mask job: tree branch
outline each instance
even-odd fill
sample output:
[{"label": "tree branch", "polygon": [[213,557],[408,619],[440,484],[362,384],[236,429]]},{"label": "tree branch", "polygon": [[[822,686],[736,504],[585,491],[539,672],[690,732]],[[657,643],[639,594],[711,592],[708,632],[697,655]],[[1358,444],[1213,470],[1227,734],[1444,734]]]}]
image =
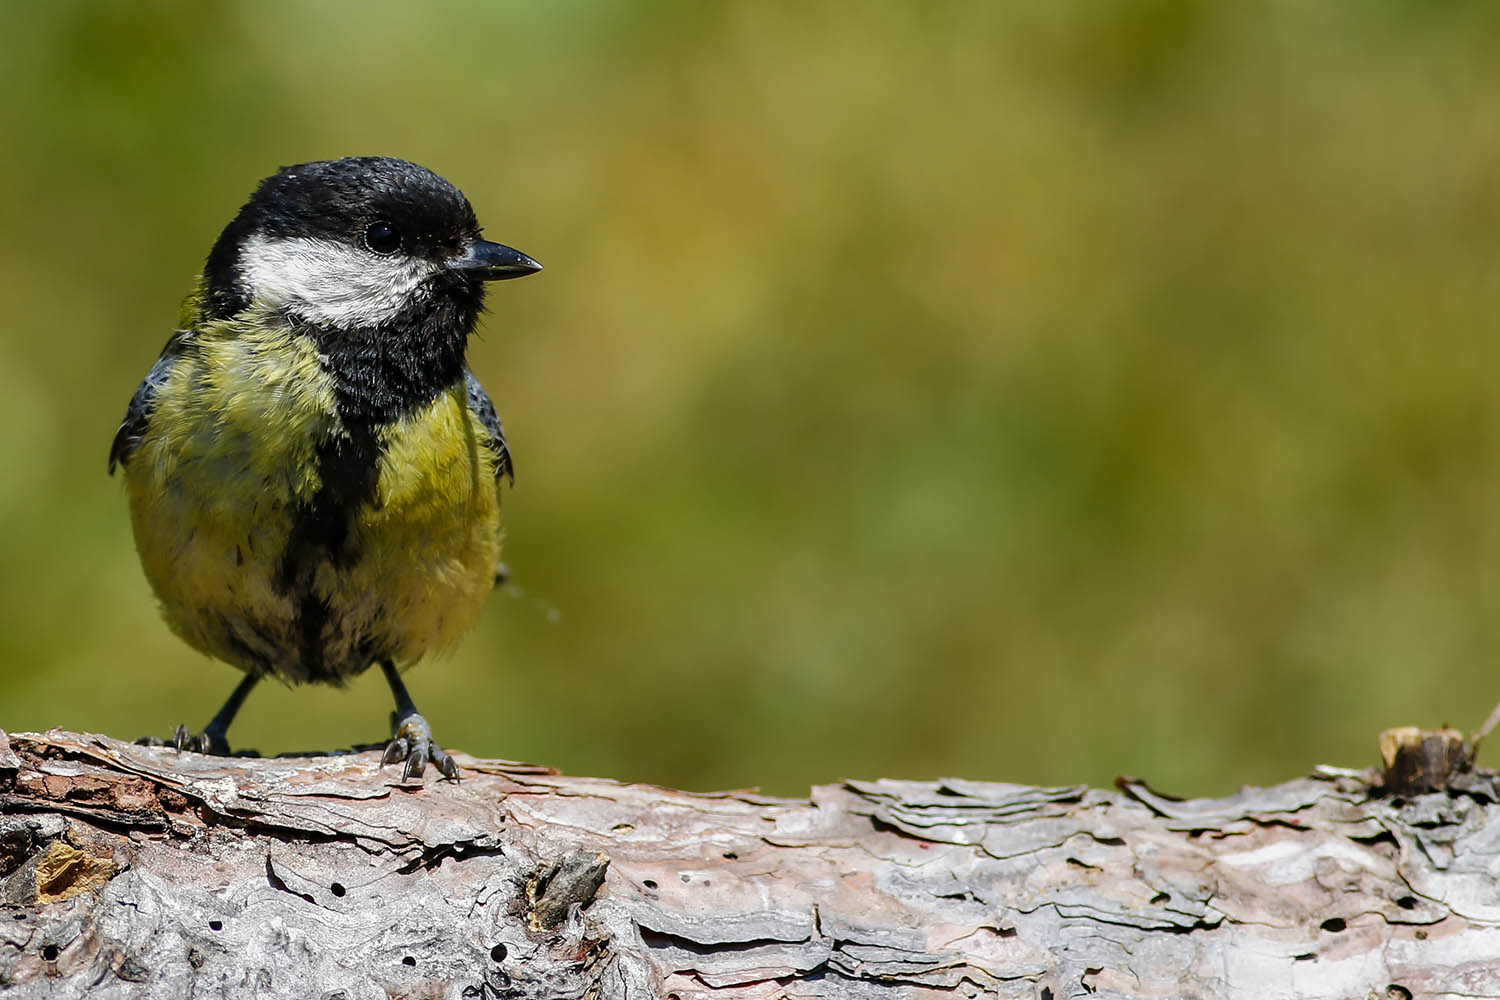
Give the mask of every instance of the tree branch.
[{"label": "tree branch", "polygon": [[1462,768],[1438,791],[1400,796],[1371,792],[1381,775],[1325,768],[1309,778],[1216,800],[1177,801],[1124,778],[1113,791],[964,782],[853,781],[814,789],[810,800],[777,799],[745,791],[706,795],[560,775],[536,766],[460,757],[462,784],[402,785],[374,752],[313,758],[223,759],[56,731],[0,739],[0,983],[17,996],[105,996],[651,998],[1164,997],[1238,998],[1500,996],[1500,789],[1493,774]]}]

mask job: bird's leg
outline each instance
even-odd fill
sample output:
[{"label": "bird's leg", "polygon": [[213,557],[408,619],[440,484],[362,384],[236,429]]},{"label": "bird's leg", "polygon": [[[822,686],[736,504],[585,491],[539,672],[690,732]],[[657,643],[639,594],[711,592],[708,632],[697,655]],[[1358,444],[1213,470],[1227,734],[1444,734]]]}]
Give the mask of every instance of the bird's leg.
[{"label": "bird's leg", "polygon": [[[192,734],[185,725],[179,725],[169,743],[179,750],[187,750],[223,756],[231,755],[227,737],[227,731],[249,693],[259,683],[260,675],[255,673],[247,673],[244,679],[239,683],[221,708],[199,734]],[[163,745],[168,742],[148,737],[136,742],[145,745]]]},{"label": "bird's leg", "polygon": [[405,760],[402,780],[421,776],[428,761],[432,762],[443,776],[454,781],[459,781],[459,771],[456,762],[433,742],[429,725],[416,709],[408,692],[392,661],[384,660],[380,665],[396,703],[392,717],[393,737],[385,749],[381,766]]}]

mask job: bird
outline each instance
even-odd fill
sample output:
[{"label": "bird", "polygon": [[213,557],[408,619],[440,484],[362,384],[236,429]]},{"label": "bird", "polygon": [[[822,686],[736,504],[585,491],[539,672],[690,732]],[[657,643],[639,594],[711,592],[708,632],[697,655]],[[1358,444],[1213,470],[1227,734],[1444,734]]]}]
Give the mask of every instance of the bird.
[{"label": "bird", "polygon": [[396,703],[382,765],[404,762],[401,780],[420,779],[429,761],[443,778],[458,780],[459,770],[416,708],[399,672],[428,654],[450,649],[473,624],[502,567],[500,490],[515,479],[510,449],[494,404],[466,363],[466,351],[492,282],[536,274],[542,266],[518,249],[485,240],[474,209],[457,187],[427,168],[396,157],[360,156],[286,166],[262,181],[216,240],[160,355],[132,396],[109,451],[109,473],[122,470],[136,552],[168,626],[190,646],[245,673],[221,709],[199,733],[180,725],[172,742],[178,749],[229,755],[228,728],[250,692],[261,680],[342,685],[378,663]]}]

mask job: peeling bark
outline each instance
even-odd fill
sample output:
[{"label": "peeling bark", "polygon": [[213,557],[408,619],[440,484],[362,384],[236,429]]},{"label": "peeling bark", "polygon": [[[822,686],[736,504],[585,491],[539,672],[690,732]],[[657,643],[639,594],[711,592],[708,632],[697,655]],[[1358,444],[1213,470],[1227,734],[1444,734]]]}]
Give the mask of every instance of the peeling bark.
[{"label": "peeling bark", "polygon": [[1381,794],[1382,774],[1323,768],[1309,778],[1213,800],[1176,801],[1125,778],[1112,790],[961,782],[853,781],[814,789],[810,801],[741,792],[704,795],[557,774],[543,767],[460,757],[463,784],[402,785],[374,752],[313,758],[221,759],[57,731],[0,738],[0,982],[14,997],[373,997],[706,998],[1200,997],[1237,998],[1500,996],[1500,787],[1494,774],[1461,768],[1441,790],[1403,796]]}]

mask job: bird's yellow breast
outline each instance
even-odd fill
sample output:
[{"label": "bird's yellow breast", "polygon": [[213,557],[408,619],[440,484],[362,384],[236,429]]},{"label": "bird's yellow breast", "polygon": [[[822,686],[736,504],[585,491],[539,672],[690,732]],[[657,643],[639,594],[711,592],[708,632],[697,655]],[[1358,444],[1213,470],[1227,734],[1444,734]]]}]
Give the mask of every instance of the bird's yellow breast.
[{"label": "bird's yellow breast", "polygon": [[492,588],[500,553],[500,509],[493,457],[485,447],[462,385],[447,389],[427,407],[384,428],[375,500],[360,510],[352,530],[351,548],[359,557],[347,570],[326,566],[319,571],[319,590],[326,589],[342,612],[345,628],[386,637],[403,652],[394,659],[411,660],[427,651],[447,649],[474,624],[483,601]]},{"label": "bird's yellow breast", "polygon": [[494,462],[460,382],[408,414],[373,430],[376,449],[373,494],[347,513],[347,537],[340,554],[311,552],[300,575],[288,576],[288,552],[324,483],[319,458],[338,451],[349,429],[340,421],[333,387],[310,340],[285,329],[250,324],[193,337],[158,391],[146,433],[125,469],[133,526],[145,571],[170,625],[194,647],[246,669],[275,673],[292,680],[343,680],[380,658],[409,663],[428,651],[448,647],[473,623],[492,584],[500,549],[499,504]]}]

